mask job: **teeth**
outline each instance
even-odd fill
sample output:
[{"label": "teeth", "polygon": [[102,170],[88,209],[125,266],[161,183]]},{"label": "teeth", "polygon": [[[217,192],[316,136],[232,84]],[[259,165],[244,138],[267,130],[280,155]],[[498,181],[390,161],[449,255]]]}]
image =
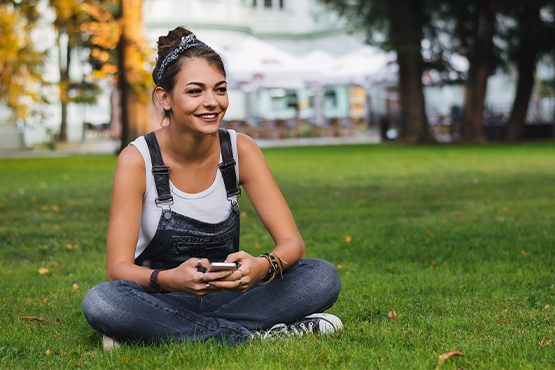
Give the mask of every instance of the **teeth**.
[{"label": "teeth", "polygon": [[211,114],[209,115],[199,115],[199,117],[208,119],[215,118],[216,116],[216,114]]}]

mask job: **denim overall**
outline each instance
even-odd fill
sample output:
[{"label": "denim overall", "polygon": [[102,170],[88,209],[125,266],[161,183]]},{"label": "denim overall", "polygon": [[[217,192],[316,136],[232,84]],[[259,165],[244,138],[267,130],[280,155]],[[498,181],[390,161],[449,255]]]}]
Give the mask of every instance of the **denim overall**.
[{"label": "denim overall", "polygon": [[190,258],[207,258],[211,261],[224,261],[228,255],[239,250],[240,217],[238,204],[231,196],[240,195],[233,156],[229,133],[223,129],[219,129],[220,147],[222,158],[219,168],[222,174],[228,197],[231,203],[231,209],[228,217],[224,221],[214,224],[196,220],[172,211],[170,207],[173,203],[173,198],[170,191],[169,176],[169,168],[164,165],[157,139],[153,132],[145,136],[152,162],[152,171],[157,191],[156,205],[162,209],[160,219],[154,236],[143,252],[135,260],[135,264],[154,269],[170,269],[178,266]]}]

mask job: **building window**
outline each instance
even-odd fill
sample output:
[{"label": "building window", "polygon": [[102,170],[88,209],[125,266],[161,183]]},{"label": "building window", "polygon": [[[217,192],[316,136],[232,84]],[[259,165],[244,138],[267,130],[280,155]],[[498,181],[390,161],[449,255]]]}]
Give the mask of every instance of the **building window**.
[{"label": "building window", "polygon": [[285,5],[285,0],[252,0],[252,7],[256,8],[261,7],[265,8],[266,9],[284,9]]}]

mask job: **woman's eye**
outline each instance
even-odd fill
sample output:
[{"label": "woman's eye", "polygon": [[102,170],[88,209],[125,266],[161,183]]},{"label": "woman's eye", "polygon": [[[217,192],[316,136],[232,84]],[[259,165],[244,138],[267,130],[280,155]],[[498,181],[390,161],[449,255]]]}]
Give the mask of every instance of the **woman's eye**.
[{"label": "woman's eye", "polygon": [[216,91],[220,93],[224,93],[227,92],[227,87],[220,87],[222,88],[218,88]]},{"label": "woman's eye", "polygon": [[202,92],[201,89],[191,89],[193,90],[188,90],[187,93],[190,94],[200,94]]}]

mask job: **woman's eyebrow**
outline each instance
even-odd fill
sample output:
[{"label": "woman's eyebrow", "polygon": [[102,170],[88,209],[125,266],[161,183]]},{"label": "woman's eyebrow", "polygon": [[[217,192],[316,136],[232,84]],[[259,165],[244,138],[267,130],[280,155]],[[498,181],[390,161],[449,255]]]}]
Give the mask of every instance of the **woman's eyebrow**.
[{"label": "woman's eyebrow", "polygon": [[[207,85],[201,82],[196,82],[192,81],[194,82],[189,82],[186,86],[192,85],[196,85],[201,87],[205,87]],[[224,84],[227,84],[227,81],[225,80],[223,80],[219,82],[214,85],[217,86]]]}]

